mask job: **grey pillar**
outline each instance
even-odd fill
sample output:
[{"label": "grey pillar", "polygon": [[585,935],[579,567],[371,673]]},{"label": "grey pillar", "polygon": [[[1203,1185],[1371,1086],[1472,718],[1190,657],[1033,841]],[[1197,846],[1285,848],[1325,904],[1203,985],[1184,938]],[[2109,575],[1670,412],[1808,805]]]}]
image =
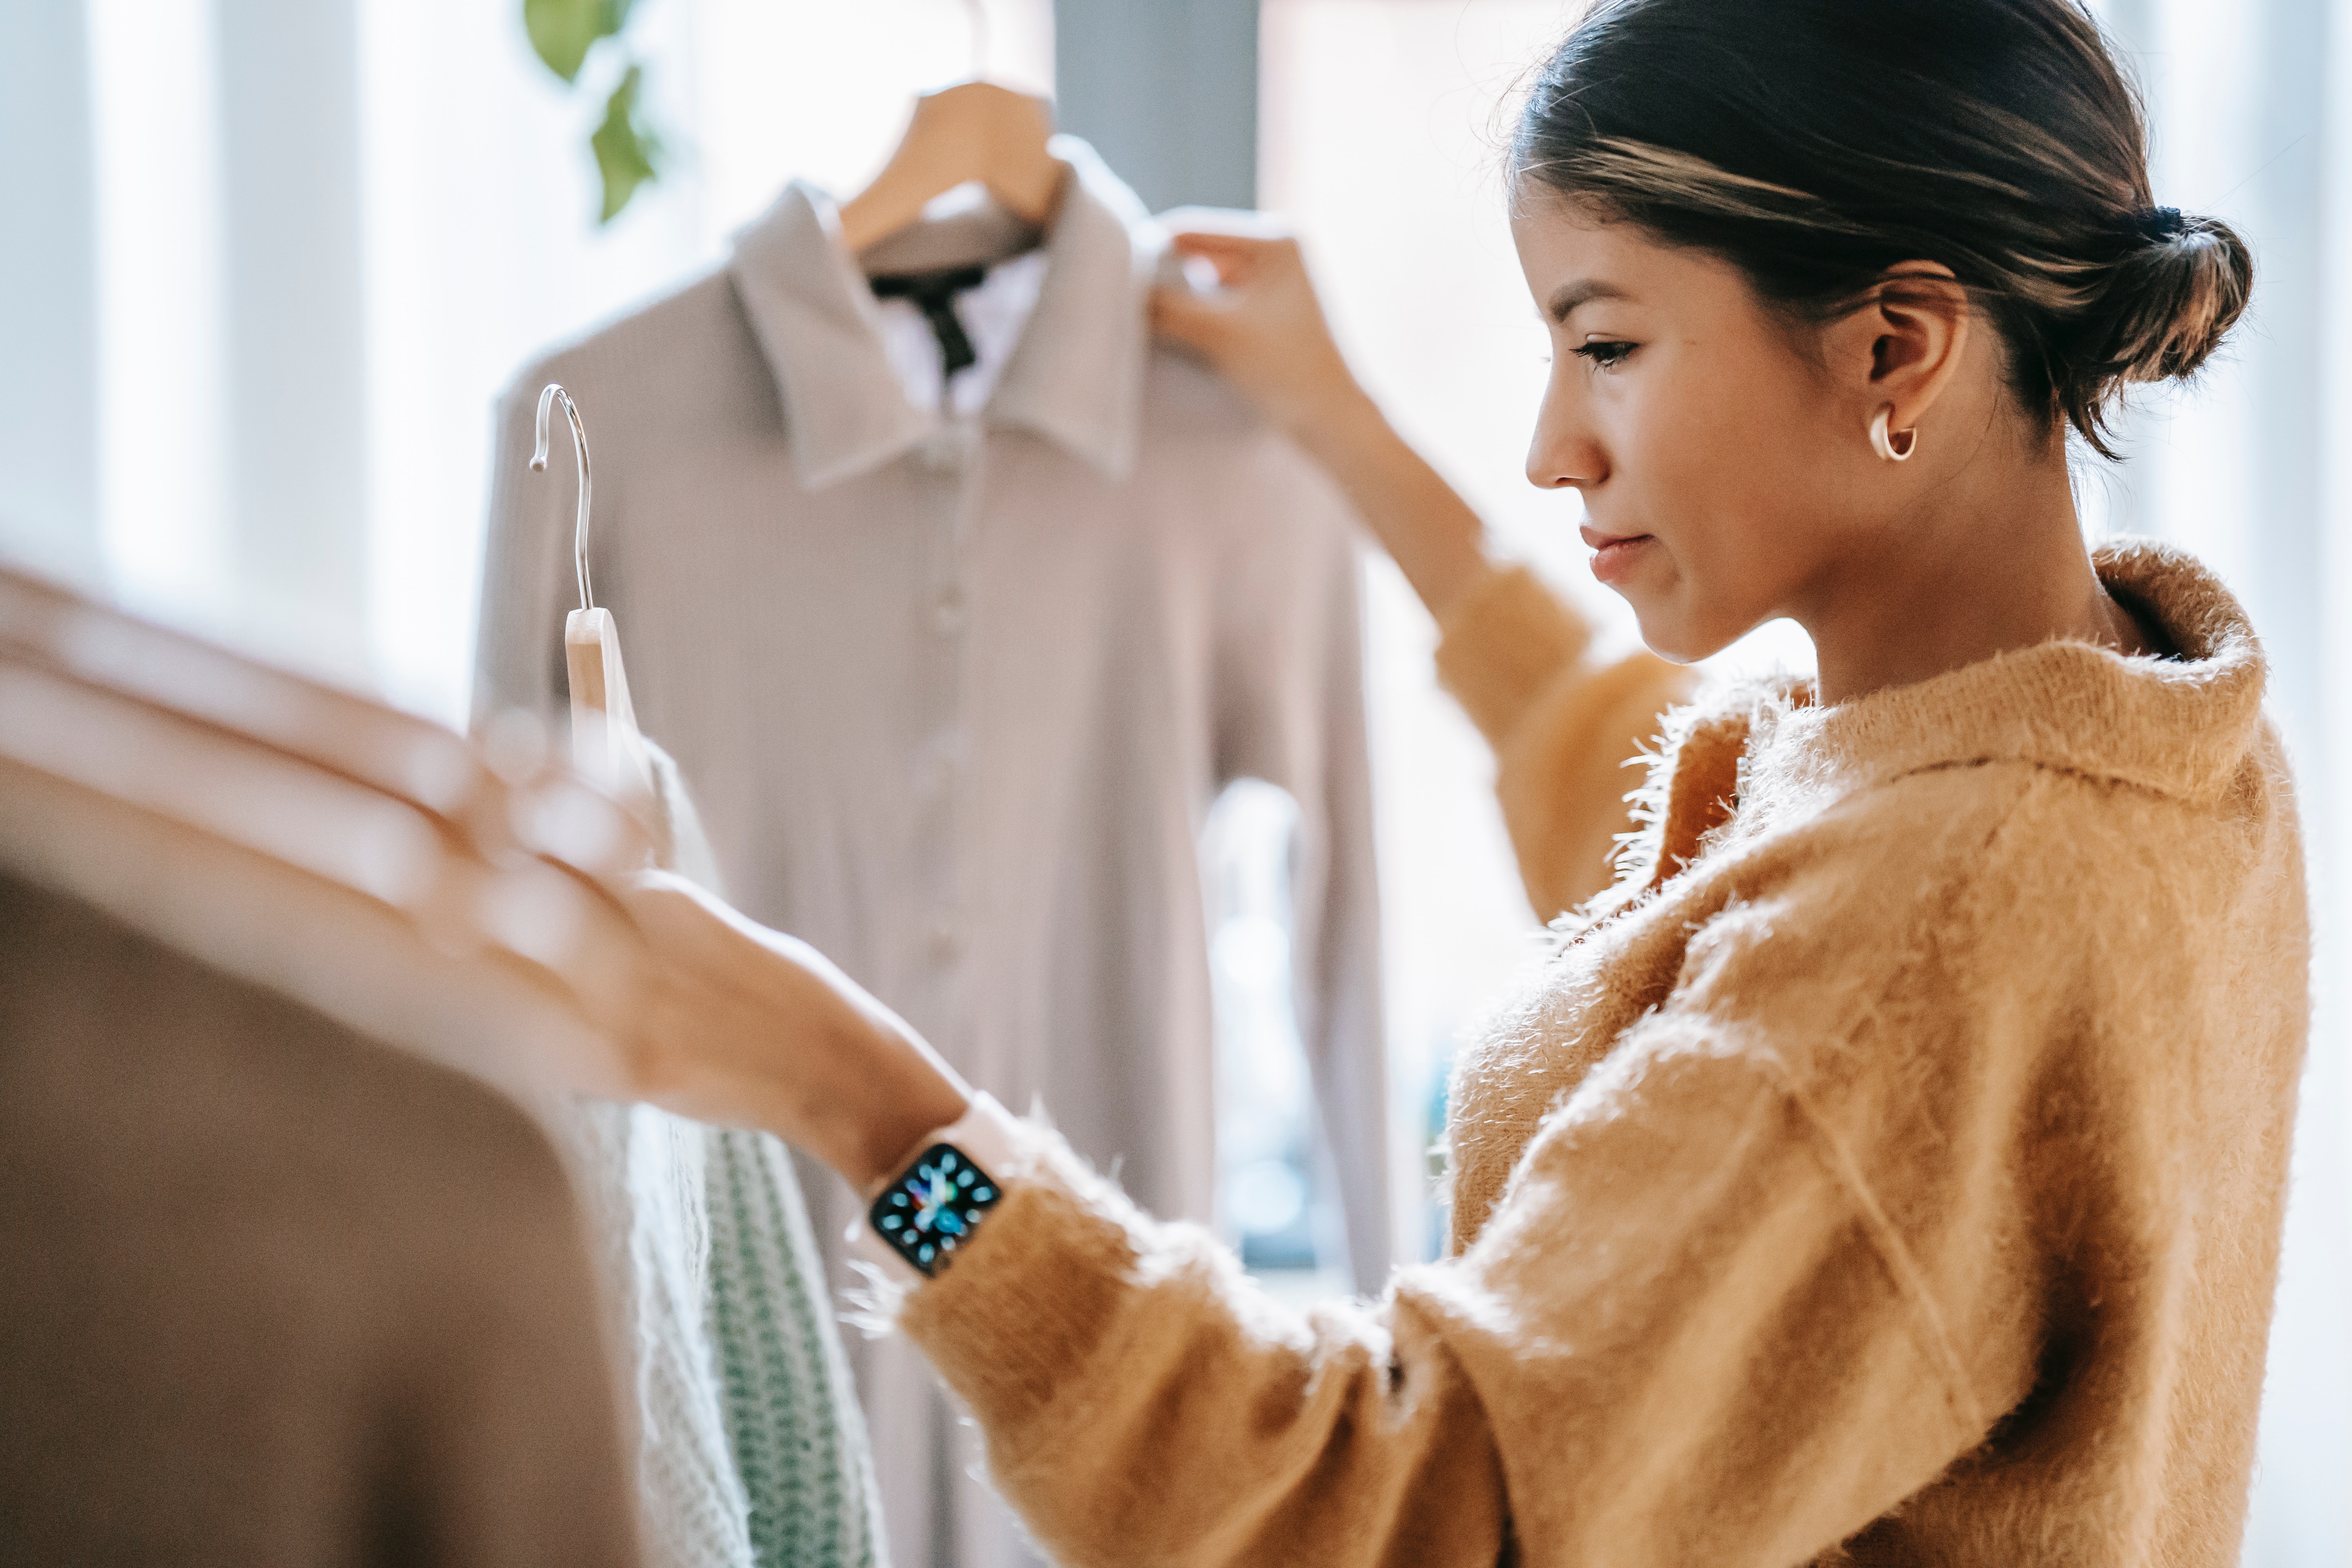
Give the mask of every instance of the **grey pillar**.
[{"label": "grey pillar", "polygon": [[1061,128],[1086,138],[1155,212],[1183,204],[1251,207],[1256,204],[1258,0],[1055,0],[1056,116]]},{"label": "grey pillar", "polygon": [[217,0],[229,355],[229,487],[236,579],[252,611],[320,656],[360,668],[365,654],[366,502],[358,55],[355,0]]},{"label": "grey pillar", "polygon": [[0,0],[0,216],[8,237],[0,247],[0,552],[88,587],[104,577],[99,517],[96,233],[88,43],[82,5],[70,0]]}]

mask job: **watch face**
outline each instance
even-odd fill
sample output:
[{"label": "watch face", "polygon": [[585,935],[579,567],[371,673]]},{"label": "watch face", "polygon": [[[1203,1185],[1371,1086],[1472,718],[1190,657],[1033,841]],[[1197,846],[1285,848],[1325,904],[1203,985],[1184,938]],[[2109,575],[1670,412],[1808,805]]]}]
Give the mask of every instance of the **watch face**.
[{"label": "watch face", "polygon": [[868,1216],[874,1230],[926,1276],[946,1264],[960,1245],[968,1242],[982,1215],[999,1199],[997,1184],[952,1145],[940,1142],[923,1152],[909,1170],[875,1201]]}]

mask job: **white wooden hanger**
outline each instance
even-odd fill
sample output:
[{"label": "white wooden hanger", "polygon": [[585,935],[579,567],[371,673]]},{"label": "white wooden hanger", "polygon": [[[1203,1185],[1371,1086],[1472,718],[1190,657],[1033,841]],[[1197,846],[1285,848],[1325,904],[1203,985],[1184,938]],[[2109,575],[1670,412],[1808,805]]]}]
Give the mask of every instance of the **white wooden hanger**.
[{"label": "white wooden hanger", "polygon": [[560,403],[573,437],[577,481],[574,552],[580,607],[568,614],[563,632],[570,695],[573,764],[586,776],[642,810],[656,797],[652,763],[635,716],[616,625],[610,612],[594,605],[588,554],[592,506],[592,474],[583,423],[575,404],[561,384],[549,383],[542,390],[537,407],[532,471],[545,472],[549,459],[551,409]]}]

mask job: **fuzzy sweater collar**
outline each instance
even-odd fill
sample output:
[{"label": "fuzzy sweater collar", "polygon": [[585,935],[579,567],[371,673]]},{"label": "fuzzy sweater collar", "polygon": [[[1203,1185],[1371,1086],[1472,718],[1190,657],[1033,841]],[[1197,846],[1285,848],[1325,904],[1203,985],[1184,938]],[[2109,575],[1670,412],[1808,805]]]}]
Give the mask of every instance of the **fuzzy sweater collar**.
[{"label": "fuzzy sweater collar", "polygon": [[1653,889],[1696,858],[1743,803],[1813,804],[1922,771],[2005,762],[2026,763],[2199,802],[2219,797],[2261,735],[2266,668],[2260,645],[2240,604],[2207,567],[2185,552],[2154,542],[2124,539],[2103,545],[2093,555],[2102,583],[2158,626],[2179,657],[2127,657],[2082,642],[2056,640],[1826,708],[1817,704],[1811,681],[1785,680],[1737,684],[1668,717],[1664,746],[1637,806],[1643,823],[1621,864],[1620,894]]}]

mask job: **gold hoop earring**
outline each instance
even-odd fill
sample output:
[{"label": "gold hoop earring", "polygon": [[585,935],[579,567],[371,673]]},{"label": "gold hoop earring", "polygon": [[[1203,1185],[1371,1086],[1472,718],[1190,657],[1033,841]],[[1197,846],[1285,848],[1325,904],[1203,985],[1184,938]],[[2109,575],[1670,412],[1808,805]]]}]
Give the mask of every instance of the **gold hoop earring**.
[{"label": "gold hoop earring", "polygon": [[1916,426],[1898,432],[1890,431],[1892,406],[1887,405],[1878,411],[1870,426],[1869,437],[1874,449],[1882,459],[1898,463],[1908,459],[1916,450]]}]

